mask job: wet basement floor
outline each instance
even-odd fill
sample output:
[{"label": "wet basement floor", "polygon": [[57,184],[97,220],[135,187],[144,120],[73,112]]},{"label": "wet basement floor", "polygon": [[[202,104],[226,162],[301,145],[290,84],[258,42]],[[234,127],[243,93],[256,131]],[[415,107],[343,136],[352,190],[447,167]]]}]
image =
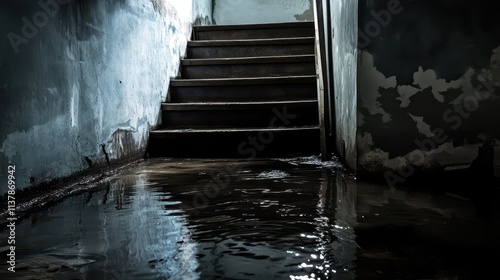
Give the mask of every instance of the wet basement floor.
[{"label": "wet basement floor", "polygon": [[[475,208],[470,202],[444,193],[430,193],[363,182],[352,177],[336,162],[320,162],[316,157],[254,161],[192,160],[155,159],[139,163],[118,174],[93,192],[70,197],[43,211],[31,214],[21,221],[16,228],[17,252],[16,274],[8,272],[5,260],[0,265],[0,279],[88,279],[92,280],[161,279],[421,279],[497,279],[500,242],[500,216],[496,214],[488,219],[476,217]],[[0,236],[0,245],[4,259],[7,252],[7,232],[4,228]]]}]

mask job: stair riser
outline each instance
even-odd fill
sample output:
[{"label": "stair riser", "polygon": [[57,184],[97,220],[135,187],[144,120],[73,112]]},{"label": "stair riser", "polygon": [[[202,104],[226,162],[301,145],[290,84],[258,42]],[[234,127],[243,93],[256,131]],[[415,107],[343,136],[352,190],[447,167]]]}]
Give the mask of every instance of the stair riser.
[{"label": "stair riser", "polygon": [[193,59],[216,58],[254,57],[265,56],[303,55],[304,54],[314,54],[314,44],[296,44],[294,45],[273,45],[251,46],[228,46],[206,47],[188,47],[188,57]]},{"label": "stair riser", "polygon": [[249,39],[258,39],[281,38],[311,37],[315,36],[314,28],[308,27],[301,27],[274,28],[262,29],[254,29],[232,30],[221,30],[199,31],[195,31],[196,40],[226,40]]},{"label": "stair riser", "polygon": [[169,98],[170,102],[184,103],[193,102],[252,102],[275,101],[291,101],[298,100],[313,99],[317,97],[316,87],[316,83],[301,83],[295,84],[291,83],[289,84],[250,85],[193,86],[187,87],[171,87]]},{"label": "stair riser", "polygon": [[182,78],[189,79],[202,79],[225,78],[265,77],[279,77],[288,76],[311,75],[315,75],[315,66],[314,61],[301,61],[299,62],[267,63],[245,64],[200,65],[183,65],[181,69]]},{"label": "stair riser", "polygon": [[[312,130],[310,131],[289,131],[257,133],[240,132],[236,133],[215,133],[193,134],[178,134],[168,138],[159,139],[152,137],[149,144],[149,157],[181,157],[204,158],[236,158],[249,159],[271,157],[296,156],[315,154],[319,154],[319,130]],[[299,138],[301,141],[294,141]],[[256,142],[251,142],[253,138]]]},{"label": "stair riser", "polygon": [[185,128],[238,128],[261,127],[289,127],[309,125],[318,125],[318,114],[317,107],[308,106],[298,107],[289,107],[275,106],[277,107],[262,108],[251,110],[220,110],[178,111],[166,110],[162,111],[162,127],[167,128],[174,128],[178,129]]}]

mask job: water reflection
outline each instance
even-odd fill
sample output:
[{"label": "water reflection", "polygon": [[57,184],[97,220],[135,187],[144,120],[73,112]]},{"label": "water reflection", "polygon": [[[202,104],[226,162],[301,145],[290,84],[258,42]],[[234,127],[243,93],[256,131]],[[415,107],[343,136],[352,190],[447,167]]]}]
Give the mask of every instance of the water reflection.
[{"label": "water reflection", "polygon": [[[41,213],[33,214],[29,220],[25,220],[17,227],[17,239],[21,241],[17,248],[18,254],[18,262],[16,268],[16,279],[187,279],[197,279],[196,244],[190,239],[190,232],[183,217],[172,215],[174,211],[165,210],[165,206],[174,203],[165,196],[150,191],[145,176],[135,176],[121,176],[105,186],[100,191],[68,199],[59,205]],[[0,274],[3,277],[8,275]]]},{"label": "water reflection", "polygon": [[318,243],[316,250],[317,253],[311,254],[307,262],[300,264],[301,268],[310,270],[309,275],[303,275],[291,276],[291,279],[356,279],[355,269],[356,253],[357,249],[354,228],[356,221],[356,186],[346,179],[345,174],[341,172],[333,173],[329,171],[323,171],[321,185],[317,207],[318,216],[315,220],[317,224],[316,229],[318,236],[301,234],[302,237],[317,239]]},{"label": "water reflection", "polygon": [[[234,162],[235,168],[228,169],[226,162],[159,161],[144,163],[119,176],[95,192],[70,198],[44,212],[33,214],[18,226],[19,256],[16,276],[26,279],[160,279],[334,279],[352,279],[356,248],[352,226],[356,222],[355,203],[355,188],[346,184],[341,172],[328,167],[311,164],[300,166],[300,162]],[[218,184],[203,204],[193,198],[215,178],[226,185]]]},{"label": "water reflection", "polygon": [[[79,272],[91,279],[106,279],[110,272],[116,279],[116,274],[126,276],[131,279],[150,279],[161,275],[166,279],[184,276],[193,279],[197,278],[196,268],[198,265],[195,258],[196,248],[190,237],[190,233],[183,217],[172,215],[175,211],[164,210],[165,205],[173,204],[169,197],[150,191],[146,176],[123,176],[109,185],[107,190],[100,199],[101,192],[94,200],[90,200],[87,206],[97,210],[96,215],[86,215],[82,212],[87,221],[83,223],[85,227],[80,230],[88,234],[81,235],[79,242],[79,252],[86,255],[93,254],[100,255],[102,260],[92,265],[81,268]],[[99,201],[110,201],[109,207]]]},{"label": "water reflection", "polygon": [[[197,243],[199,250],[197,257],[200,264],[199,269],[201,279],[310,279],[350,279],[355,277],[353,271],[356,249],[354,232],[351,226],[341,230],[335,227],[335,222],[344,225],[352,224],[356,219],[355,208],[342,206],[342,203],[349,206],[355,205],[355,185],[348,186],[340,170],[311,165],[305,167],[279,162],[272,163],[254,163],[250,166],[246,163],[238,163],[229,170],[242,170],[238,172],[228,172],[226,168],[220,168],[216,170],[201,173],[198,184],[171,184],[163,186],[164,179],[159,175],[150,176],[150,183],[153,182],[158,192],[168,193],[179,204],[166,209],[178,209],[179,205],[186,211],[186,216],[193,240]],[[203,204],[193,198],[193,194],[201,191],[216,177],[222,182],[230,182],[211,192],[219,194],[211,198],[207,196]],[[343,189],[339,192],[336,187],[338,176]],[[335,218],[336,209],[346,212]],[[342,240],[337,239],[336,231],[342,232]],[[335,255],[336,251],[344,250],[341,257]],[[335,202],[338,197],[341,203]],[[344,260],[343,255],[349,258]]]},{"label": "water reflection", "polygon": [[[354,181],[334,163],[321,163],[313,158],[303,159],[243,162],[153,159],[130,168],[93,192],[68,198],[57,205],[29,216],[16,226],[17,252],[16,279],[88,279],[92,280],[161,279],[354,279],[485,279],[474,275],[487,275],[487,268],[495,269],[498,260],[477,258],[499,248],[500,218],[489,221],[476,220],[471,202],[454,199],[444,195],[434,195],[401,189],[391,190],[386,186]],[[7,230],[0,231],[0,254],[7,255]],[[11,279],[3,260],[0,264],[0,279]]]}]

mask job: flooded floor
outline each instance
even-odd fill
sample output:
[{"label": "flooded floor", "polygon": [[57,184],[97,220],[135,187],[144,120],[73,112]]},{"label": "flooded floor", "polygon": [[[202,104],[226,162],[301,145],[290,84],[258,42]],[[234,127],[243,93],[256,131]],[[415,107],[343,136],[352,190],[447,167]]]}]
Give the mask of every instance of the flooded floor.
[{"label": "flooded floor", "polygon": [[[468,201],[443,193],[431,193],[374,184],[357,180],[343,170],[337,162],[320,162],[316,157],[252,161],[153,159],[132,166],[93,192],[70,197],[47,209],[27,216],[16,226],[16,274],[8,272],[5,260],[0,263],[0,279],[88,279],[92,280],[163,279],[490,279],[489,273],[498,274],[500,239],[500,216],[496,214],[488,218],[477,218],[475,207]],[[1,256],[8,254],[7,231],[4,227],[0,235]]]}]

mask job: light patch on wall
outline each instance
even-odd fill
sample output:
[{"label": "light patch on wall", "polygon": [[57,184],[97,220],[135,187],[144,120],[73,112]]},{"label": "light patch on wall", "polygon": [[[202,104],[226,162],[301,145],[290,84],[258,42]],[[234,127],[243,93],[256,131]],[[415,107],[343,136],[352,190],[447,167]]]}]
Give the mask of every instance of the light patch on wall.
[{"label": "light patch on wall", "polygon": [[75,59],[76,61],[75,56],[69,45],[66,48],[66,49],[65,53],[67,58],[71,61],[75,61]]},{"label": "light patch on wall", "polygon": [[[490,60],[490,64],[485,68],[478,70],[471,68],[469,68],[463,76],[455,82],[460,83],[463,93],[450,103],[455,104],[463,104],[467,98],[471,98],[472,100],[483,101],[487,99],[490,101],[500,101],[500,96],[494,94],[495,90],[495,87],[500,87],[500,68],[496,66],[500,63],[500,47],[499,47],[492,51],[492,56]],[[473,81],[479,81],[480,85],[474,85]],[[486,93],[487,98],[482,97],[478,99],[478,96],[483,96]],[[482,95],[478,95],[480,91]]]},{"label": "light patch on wall", "polygon": [[55,95],[57,96],[59,92],[57,88],[47,88],[47,89],[51,95]]},{"label": "light patch on wall", "polygon": [[112,134],[111,141],[112,145],[110,151],[111,159],[118,159],[131,154],[135,151],[136,147],[139,146],[134,138],[134,133],[138,131],[132,128],[130,129],[118,129]]},{"label": "light patch on wall", "polygon": [[194,19],[194,25],[199,26],[208,25],[212,24],[212,20],[213,10],[212,12],[213,5],[212,0],[200,0],[196,1],[193,1],[192,16],[193,21]]},{"label": "light patch on wall", "polygon": [[403,108],[407,108],[410,104],[410,98],[414,95],[421,91],[421,90],[418,89],[412,86],[402,85],[404,86],[398,86],[398,93],[399,93],[401,97],[395,98],[400,101],[401,101],[401,103],[400,107]]},{"label": "light patch on wall", "polygon": [[378,99],[382,95],[378,92],[380,88],[388,89],[391,88],[396,88],[397,84],[396,75],[388,78],[382,73],[378,71],[374,64],[374,60],[373,55],[365,51],[363,51],[360,56],[360,64],[358,72],[359,80],[362,81],[358,85],[360,92],[360,97],[361,101],[359,106],[368,110],[371,115],[375,115],[380,114],[384,123],[391,121],[391,115],[383,109]]},{"label": "light patch on wall", "polygon": [[[447,91],[454,89],[461,89],[462,94],[450,103],[453,104],[462,104],[467,97],[475,97],[477,93],[476,87],[472,81],[484,79],[482,89],[483,91],[488,90],[491,92],[493,86],[500,87],[500,58],[500,47],[494,50],[490,61],[490,65],[485,68],[477,70],[478,69],[469,68],[459,79],[448,82],[444,79],[438,79],[435,71],[431,69],[424,71],[422,67],[419,67],[418,71],[414,73],[414,80],[413,85],[404,85],[398,86],[398,93],[402,96],[396,99],[401,101],[401,108],[405,108],[410,107],[411,97],[426,89],[431,88],[433,95],[438,102],[444,102],[444,98]],[[490,99],[497,99],[499,98],[491,95]]]},{"label": "light patch on wall", "polygon": [[303,12],[305,13],[295,15],[295,18],[299,21],[310,21],[314,20],[314,11],[313,0],[309,0],[309,9],[305,11]]},{"label": "light patch on wall", "polygon": [[[472,81],[477,78],[477,74],[475,70],[471,68],[469,68],[463,76],[459,79],[462,82],[461,87],[463,93],[450,103],[453,104],[459,104],[463,102],[463,100],[469,96],[474,96],[476,92],[475,88]],[[485,69],[481,70],[482,74],[480,75],[486,75],[485,73]]]},{"label": "light patch on wall", "polygon": [[71,126],[73,127],[77,127],[78,125],[79,108],[79,104],[80,98],[79,91],[76,85],[73,85],[72,91],[70,108],[71,118]]},{"label": "light patch on wall", "polygon": [[389,153],[386,152],[379,148],[375,147],[371,133],[364,133],[358,135],[358,164],[363,167],[364,170],[376,172],[380,171],[384,171],[380,168],[385,168],[389,169],[396,170],[403,168],[407,164],[407,160],[401,157],[393,159],[389,159]]},{"label": "light patch on wall", "polygon": [[435,71],[430,69],[425,71],[420,66],[418,70],[414,75],[414,85],[419,86],[422,91],[428,88],[432,88],[432,92],[435,98],[440,102],[444,102],[444,96],[441,94],[451,89],[455,89],[459,88],[461,84],[461,80],[453,81],[448,83],[445,79],[438,79]]},{"label": "light patch on wall", "polygon": [[409,114],[412,119],[416,122],[417,128],[419,132],[427,137],[433,137],[434,135],[431,130],[431,126],[423,121],[423,117],[420,117]]},{"label": "light patch on wall", "polygon": [[136,150],[144,148],[146,144],[149,133],[150,125],[146,117],[142,117],[144,118],[134,120],[136,121],[129,120],[125,123],[118,126],[108,138],[106,143],[107,151],[111,160],[114,160],[126,157],[133,154]]},{"label": "light patch on wall", "polygon": [[371,134],[366,132],[358,136],[358,162],[366,171],[378,173],[382,173],[388,170],[407,170],[410,166],[430,170],[441,170],[447,166],[453,166],[459,164],[469,164],[477,155],[477,146],[473,145],[461,146],[456,147],[450,142],[440,145],[438,148],[428,152],[417,149],[405,155],[399,156],[394,158],[390,158],[388,153],[376,147],[373,142]]}]

